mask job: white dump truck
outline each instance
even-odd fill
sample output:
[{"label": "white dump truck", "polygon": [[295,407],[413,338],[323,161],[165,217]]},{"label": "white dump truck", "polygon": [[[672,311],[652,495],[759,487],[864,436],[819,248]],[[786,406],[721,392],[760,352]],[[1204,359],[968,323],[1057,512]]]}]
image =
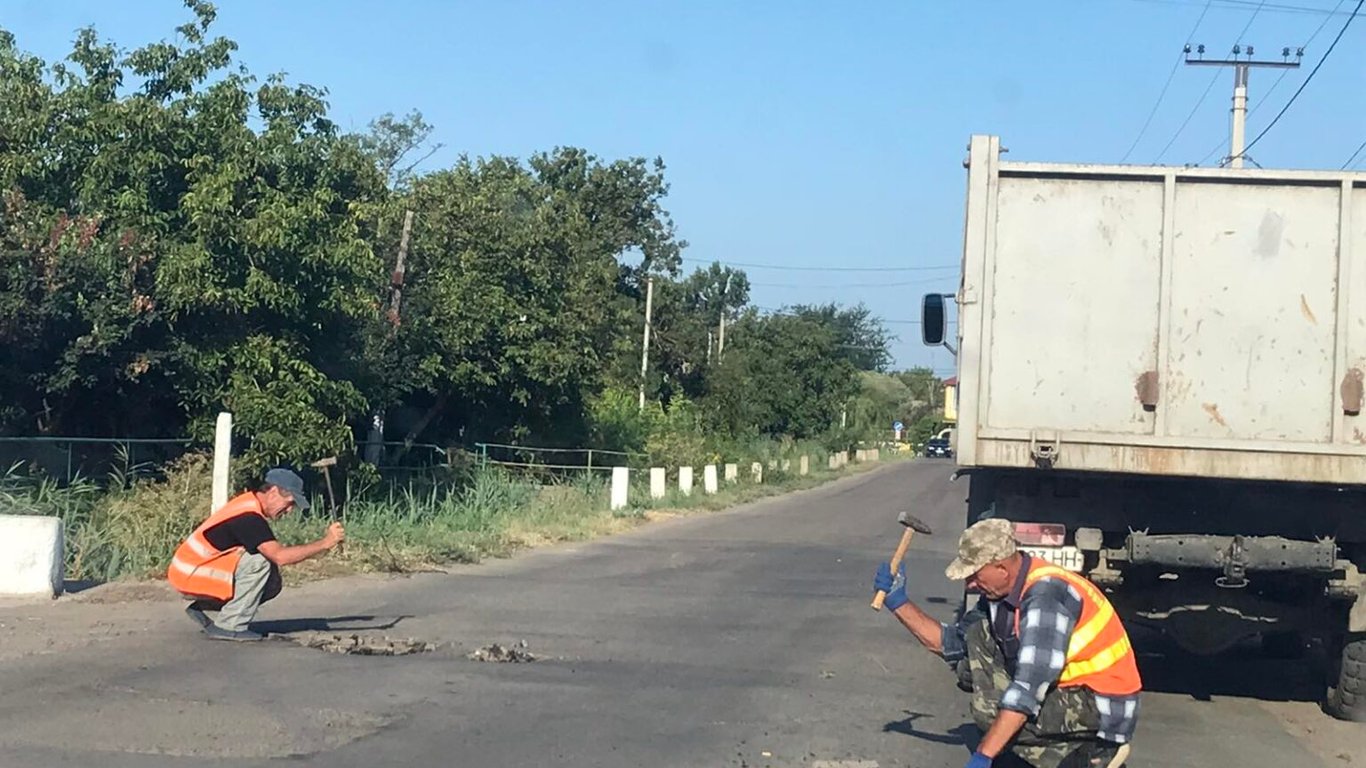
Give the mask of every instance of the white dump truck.
[{"label": "white dump truck", "polygon": [[998,137],[974,136],[970,143],[962,283],[957,295],[928,295],[923,306],[925,342],[947,344],[946,301],[957,301],[957,461],[969,479],[968,521],[997,516],[1016,522],[1017,537],[1034,553],[1086,575],[1107,589],[1128,623],[1154,625],[1191,653],[1215,653],[1256,638],[1276,654],[1298,654],[1321,643],[1326,655],[1325,704],[1335,716],[1366,720],[1366,600],[1361,599],[1366,561],[1366,415],[1362,415],[1366,344],[1366,173],[1006,162]]}]

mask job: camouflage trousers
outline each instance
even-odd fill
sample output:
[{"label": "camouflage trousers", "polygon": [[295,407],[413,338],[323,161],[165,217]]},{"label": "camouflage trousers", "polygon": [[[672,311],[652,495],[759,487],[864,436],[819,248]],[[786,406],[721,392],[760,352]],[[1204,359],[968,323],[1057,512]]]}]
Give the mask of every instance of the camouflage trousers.
[{"label": "camouflage trousers", "polygon": [[[1091,746],[1097,743],[1100,718],[1093,694],[1083,689],[1055,689],[1046,696],[1036,717],[1027,722],[1010,747],[1014,754],[1036,768],[1082,768],[1091,764],[1087,756]],[[1011,680],[1003,654],[991,636],[986,620],[973,623],[965,634],[968,663],[972,681],[971,712],[977,726],[985,733],[997,716],[999,702]]]}]

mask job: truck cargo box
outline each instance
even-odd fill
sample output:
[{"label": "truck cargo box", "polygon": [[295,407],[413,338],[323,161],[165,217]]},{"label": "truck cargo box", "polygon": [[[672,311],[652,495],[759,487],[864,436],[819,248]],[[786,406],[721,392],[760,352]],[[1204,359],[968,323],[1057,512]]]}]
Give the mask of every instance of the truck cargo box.
[{"label": "truck cargo box", "polygon": [[1336,483],[1366,483],[1366,416],[1362,415],[1362,379],[1366,366],[1366,174],[1004,162],[997,137],[975,136],[970,146],[962,286],[959,292],[958,460],[961,465]]}]

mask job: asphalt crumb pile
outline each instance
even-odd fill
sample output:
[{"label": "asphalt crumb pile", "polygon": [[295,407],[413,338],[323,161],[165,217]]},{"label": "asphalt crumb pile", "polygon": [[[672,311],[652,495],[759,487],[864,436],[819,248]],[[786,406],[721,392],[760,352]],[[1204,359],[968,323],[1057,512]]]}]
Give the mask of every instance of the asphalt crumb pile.
[{"label": "asphalt crumb pile", "polygon": [[521,640],[514,646],[505,646],[495,643],[478,649],[468,654],[467,658],[477,661],[501,663],[528,663],[536,661],[537,657],[529,651],[527,641]]},{"label": "asphalt crumb pile", "polygon": [[288,637],[287,639],[301,646],[331,653],[368,656],[404,656],[431,652],[437,650],[438,644],[410,638],[395,638],[382,636],[317,634],[308,636]]}]

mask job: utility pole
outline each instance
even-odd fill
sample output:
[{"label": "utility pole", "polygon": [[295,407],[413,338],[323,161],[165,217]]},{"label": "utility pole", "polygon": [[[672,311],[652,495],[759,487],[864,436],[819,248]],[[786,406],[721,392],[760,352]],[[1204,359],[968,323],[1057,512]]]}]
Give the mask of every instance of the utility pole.
[{"label": "utility pole", "polygon": [[648,367],[648,355],[651,333],[651,326],[653,283],[652,277],[647,277],[647,288],[643,337],[641,373],[640,377],[638,409],[642,411],[645,403],[646,378]]},{"label": "utility pole", "polygon": [[731,278],[729,273],[721,296],[721,308],[719,324],[717,350],[717,361],[719,365],[723,352],[724,352],[726,320],[726,304]]},{"label": "utility pole", "polygon": [[1304,52],[1302,48],[1297,48],[1294,61],[1290,60],[1291,50],[1288,46],[1282,49],[1282,60],[1253,60],[1254,48],[1250,45],[1246,47],[1245,58],[1239,58],[1245,54],[1240,44],[1232,47],[1232,56],[1227,59],[1204,59],[1206,47],[1202,44],[1196,47],[1196,57],[1192,59],[1192,47],[1188,44],[1184,48],[1185,64],[1195,66],[1226,66],[1234,68],[1234,83],[1231,128],[1230,153],[1220,164],[1237,169],[1244,168],[1245,127],[1247,112],[1247,95],[1250,70],[1255,67],[1279,69],[1297,69]]},{"label": "utility pole", "polygon": [[[406,210],[394,271],[391,276],[389,306],[386,315],[389,324],[387,338],[392,340],[400,324],[402,290],[406,274],[405,265],[414,214],[412,210]],[[385,415],[382,409],[377,409],[371,413],[371,422],[365,454],[365,461],[377,465],[382,457],[384,422]]]}]

